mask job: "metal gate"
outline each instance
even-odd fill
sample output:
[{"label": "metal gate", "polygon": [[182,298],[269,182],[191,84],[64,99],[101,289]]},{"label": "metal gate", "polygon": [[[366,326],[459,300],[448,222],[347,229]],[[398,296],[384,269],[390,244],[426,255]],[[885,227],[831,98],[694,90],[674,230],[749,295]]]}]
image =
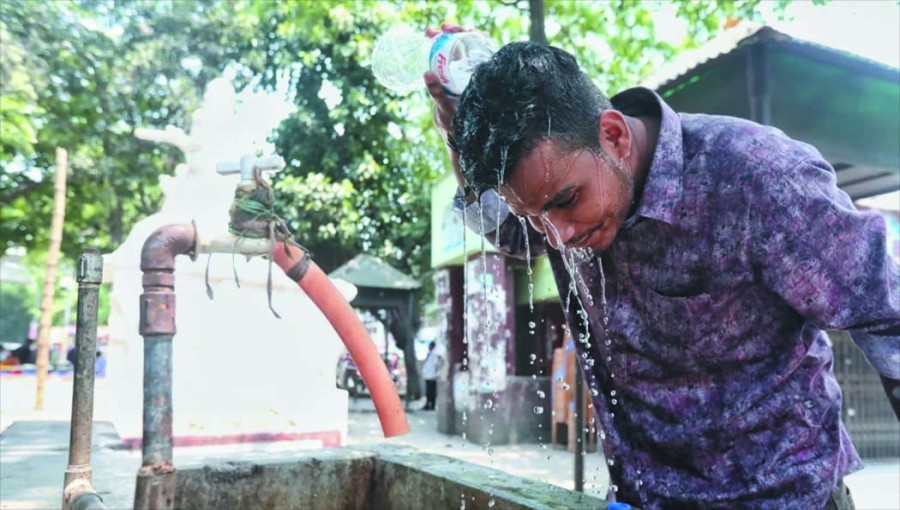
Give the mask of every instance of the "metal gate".
[{"label": "metal gate", "polygon": [[897,459],[900,455],[900,424],[889,403],[878,374],[871,366],[860,349],[855,345],[847,332],[841,331],[827,331],[832,342],[835,355],[834,372],[842,391],[842,419],[855,447],[863,459]]}]

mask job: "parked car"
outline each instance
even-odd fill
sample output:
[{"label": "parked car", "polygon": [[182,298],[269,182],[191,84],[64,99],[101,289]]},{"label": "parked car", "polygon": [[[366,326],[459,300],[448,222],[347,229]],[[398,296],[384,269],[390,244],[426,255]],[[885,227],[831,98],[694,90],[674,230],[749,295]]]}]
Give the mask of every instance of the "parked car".
[{"label": "parked car", "polygon": [[[355,398],[368,395],[369,393],[364,381],[357,367],[349,353],[345,351],[339,358],[336,369],[336,383],[338,388],[347,390],[351,397]],[[406,370],[402,352],[398,351],[389,352],[389,364],[388,362],[389,373],[397,389],[398,394],[402,397],[406,394],[407,381]]]}]

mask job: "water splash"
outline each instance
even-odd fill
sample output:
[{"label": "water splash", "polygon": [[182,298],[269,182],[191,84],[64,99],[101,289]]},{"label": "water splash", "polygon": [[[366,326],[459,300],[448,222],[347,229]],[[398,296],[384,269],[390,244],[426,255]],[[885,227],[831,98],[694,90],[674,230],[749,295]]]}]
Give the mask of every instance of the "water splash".
[{"label": "water splash", "polygon": [[[528,227],[526,218],[522,216],[518,216],[518,219],[521,225],[524,237],[524,241],[526,254],[526,270],[528,278],[529,304],[529,308],[532,316],[534,312],[534,296],[533,273],[531,261],[530,246],[528,235]],[[533,330],[533,323],[529,323]]]}]

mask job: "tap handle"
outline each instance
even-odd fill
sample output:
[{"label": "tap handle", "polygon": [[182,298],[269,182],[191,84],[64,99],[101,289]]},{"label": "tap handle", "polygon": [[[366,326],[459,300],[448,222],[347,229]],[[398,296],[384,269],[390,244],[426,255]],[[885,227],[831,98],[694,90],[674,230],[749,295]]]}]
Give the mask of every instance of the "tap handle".
[{"label": "tap handle", "polygon": [[273,156],[258,158],[251,155],[245,155],[238,161],[226,161],[217,163],[216,170],[220,175],[241,174],[241,179],[240,184],[250,183],[254,183],[254,172],[257,168],[262,171],[275,171],[279,170],[285,166],[285,160],[280,156]]}]

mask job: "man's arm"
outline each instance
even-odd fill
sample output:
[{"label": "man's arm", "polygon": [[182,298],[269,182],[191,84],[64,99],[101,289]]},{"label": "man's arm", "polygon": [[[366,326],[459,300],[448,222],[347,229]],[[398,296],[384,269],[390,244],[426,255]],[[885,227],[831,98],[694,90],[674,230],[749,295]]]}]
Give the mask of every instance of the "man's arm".
[{"label": "man's arm", "polygon": [[[461,169],[456,145],[452,135],[452,124],[457,110],[458,98],[448,94],[435,74],[427,71],[423,77],[428,91],[434,103],[433,114],[433,121],[445,143],[453,172],[458,184],[458,191],[454,201],[455,208],[459,211],[466,225],[475,232],[486,237],[499,250],[507,255],[523,258],[529,253],[534,257],[541,255],[545,250],[542,236],[527,225],[523,228],[518,219],[511,215],[506,205],[494,191],[488,191],[478,197],[467,187]],[[440,31],[449,33],[467,31],[463,27],[453,24],[443,23]],[[433,37],[439,34],[439,30],[429,29],[425,31],[428,37]]]},{"label": "man's arm", "polygon": [[834,170],[821,157],[812,157],[783,175],[767,174],[757,183],[752,212],[757,218],[753,220],[754,258],[766,286],[775,292],[817,328],[847,330],[880,375],[892,405],[900,420],[900,402],[897,394],[900,383],[900,267],[887,251],[885,221],[879,214],[857,210],[848,196],[836,187]]}]

